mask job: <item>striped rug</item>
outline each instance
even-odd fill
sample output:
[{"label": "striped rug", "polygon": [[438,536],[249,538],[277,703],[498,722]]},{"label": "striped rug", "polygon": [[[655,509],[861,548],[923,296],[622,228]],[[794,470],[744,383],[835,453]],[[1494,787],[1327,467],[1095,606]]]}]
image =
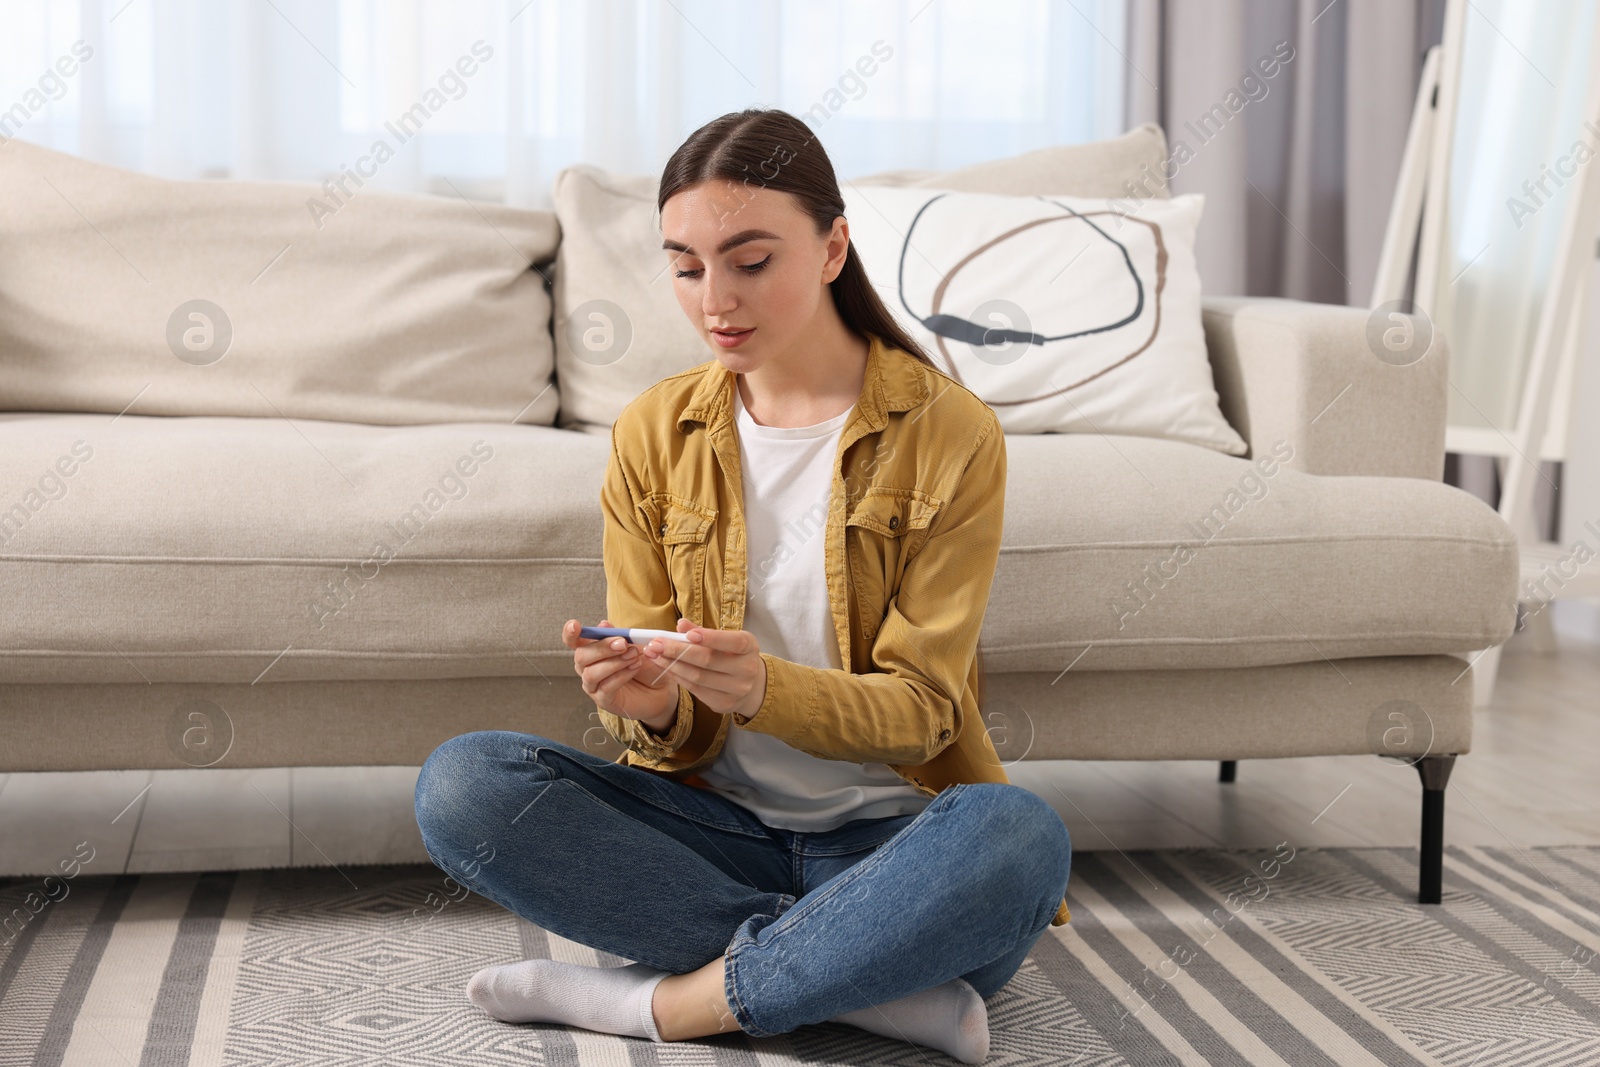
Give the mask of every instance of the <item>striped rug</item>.
[{"label": "striped rug", "polygon": [[[1600,1063],[1600,848],[1450,849],[1446,859],[1444,904],[1425,908],[1413,904],[1416,856],[1413,850],[1291,850],[1259,852],[1189,851],[1081,854],[1073,864],[1070,925],[1047,932],[1011,983],[988,1003],[994,1065],[1238,1064],[1284,1067],[1419,1064],[1491,1067]],[[520,1065],[936,1065],[956,1062],[936,1052],[831,1022],[760,1040],[738,1033],[664,1046],[558,1026],[508,1026],[483,1017],[461,995],[467,977],[485,964],[539,955],[593,966],[625,963],[549,934],[476,897],[455,893],[432,867],[407,866],[6,881],[0,884],[5,926],[0,945],[0,1064],[208,1065],[513,1064]]]}]

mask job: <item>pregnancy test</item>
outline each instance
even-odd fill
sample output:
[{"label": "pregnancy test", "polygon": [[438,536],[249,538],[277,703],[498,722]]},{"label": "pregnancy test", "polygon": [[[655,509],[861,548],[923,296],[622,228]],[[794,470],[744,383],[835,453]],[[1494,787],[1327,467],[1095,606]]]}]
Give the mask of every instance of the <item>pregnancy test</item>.
[{"label": "pregnancy test", "polygon": [[674,631],[644,628],[625,628],[582,626],[580,632],[580,637],[588,639],[601,639],[621,637],[634,644],[643,644],[654,638],[678,641],[688,643],[687,635]]}]

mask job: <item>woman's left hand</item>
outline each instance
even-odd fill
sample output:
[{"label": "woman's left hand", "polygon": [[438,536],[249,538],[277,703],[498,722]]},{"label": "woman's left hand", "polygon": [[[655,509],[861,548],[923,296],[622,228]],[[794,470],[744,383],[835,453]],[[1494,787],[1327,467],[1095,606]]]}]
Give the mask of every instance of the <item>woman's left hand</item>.
[{"label": "woman's left hand", "polygon": [[[660,673],[654,676],[653,681],[664,675],[672,677],[711,710],[724,714],[736,713],[747,717],[754,716],[765,698],[766,669],[756,637],[747,630],[719,630],[702,627],[680,617],[675,629],[688,637],[687,643],[653,638],[644,645],[642,652],[649,663],[658,664]],[[641,664],[641,672],[650,670],[648,664]]]}]

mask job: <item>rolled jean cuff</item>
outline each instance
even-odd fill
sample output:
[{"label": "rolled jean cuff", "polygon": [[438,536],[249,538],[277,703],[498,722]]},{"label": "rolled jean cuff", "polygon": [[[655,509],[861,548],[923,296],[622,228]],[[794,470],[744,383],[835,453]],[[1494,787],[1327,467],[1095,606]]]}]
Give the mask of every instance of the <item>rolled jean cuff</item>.
[{"label": "rolled jean cuff", "polygon": [[725,997],[741,1029],[750,1036],[763,1037],[775,1036],[782,1031],[767,1031],[756,1025],[747,1006],[738,993],[735,980],[738,958],[744,949],[754,945],[760,931],[780,919],[798,900],[791,894],[782,894],[776,914],[751,916],[736,931],[727,950],[724,974]]}]

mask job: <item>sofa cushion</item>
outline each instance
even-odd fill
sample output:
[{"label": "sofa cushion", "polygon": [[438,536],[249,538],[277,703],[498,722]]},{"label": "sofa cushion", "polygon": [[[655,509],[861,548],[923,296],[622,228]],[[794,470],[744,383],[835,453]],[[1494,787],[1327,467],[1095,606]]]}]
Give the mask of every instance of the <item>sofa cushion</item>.
[{"label": "sofa cushion", "polygon": [[0,428],[0,600],[13,607],[0,614],[0,681],[197,682],[556,675],[573,669],[558,629],[567,617],[596,621],[605,608],[598,491],[610,445],[606,438],[505,422],[383,427],[313,420],[4,413]]},{"label": "sofa cushion", "polygon": [[1293,469],[1295,443],[1281,440],[1251,460],[1161,439],[1100,435],[1007,435],[1008,468],[1005,534],[982,637],[986,666],[996,672],[1240,667],[1399,654],[1458,653],[1485,648],[1509,638],[1514,626],[1518,551],[1509,529],[1481,500],[1443,483],[1411,478],[1315,476]]},{"label": "sofa cushion", "polygon": [[[241,682],[567,675],[573,666],[558,629],[568,617],[596,623],[605,609],[599,496],[610,436],[495,423],[390,428],[306,420],[5,413],[0,425],[0,601],[0,682]],[[1250,461],[1167,440],[1087,435],[1008,435],[1007,503],[1002,550],[981,640],[989,670],[998,672],[1254,666],[1368,656],[1467,651],[1504,640],[1513,626],[1517,549],[1492,511],[1461,490],[1418,479],[1308,476],[1282,465],[1292,445]]]},{"label": "sofa cushion", "polygon": [[13,140],[0,167],[0,362],[0,410],[291,417],[388,424],[488,421],[551,425],[557,411],[547,287],[535,265],[552,261],[560,232],[553,214],[440,197],[394,195],[344,180],[344,186],[236,181],[170,181],[98,164]]},{"label": "sofa cushion", "polygon": [[880,172],[854,179],[852,183],[904,187],[932,187],[964,191],[1019,196],[1046,195],[1139,199],[1171,195],[1162,173],[1168,154],[1163,128],[1147,122],[1115,138],[1081,144],[1050,146],[1013,156],[945,171],[922,168],[909,168]]},{"label": "sofa cushion", "polygon": [[[560,426],[570,429],[580,422],[609,428],[629,401],[661,379],[714,357],[676,302],[655,210],[660,175],[619,175],[588,163],[566,168],[557,174],[551,192],[563,233],[554,278],[555,361],[561,392]],[[1089,144],[1051,147],[949,171],[897,170],[857,178],[840,185],[931,186],[954,190],[1013,195],[1056,195],[1100,197],[1168,195],[1160,176],[1166,142],[1159,127],[1147,124],[1117,138]]]}]

